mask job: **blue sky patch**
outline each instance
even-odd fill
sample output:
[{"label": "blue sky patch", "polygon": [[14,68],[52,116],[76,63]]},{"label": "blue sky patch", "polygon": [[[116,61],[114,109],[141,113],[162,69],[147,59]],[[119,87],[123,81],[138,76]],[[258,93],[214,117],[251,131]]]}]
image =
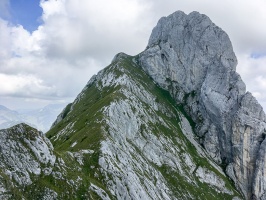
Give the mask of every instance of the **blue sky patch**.
[{"label": "blue sky patch", "polygon": [[266,56],[266,53],[252,53],[251,56],[251,58],[256,59],[258,59]]},{"label": "blue sky patch", "polygon": [[24,28],[30,32],[32,32],[37,29],[40,24],[42,23],[41,18],[42,12],[42,8],[38,5],[40,4],[40,0],[10,0],[9,9],[9,13],[10,17],[9,21],[10,21],[14,24],[19,24],[23,26]]}]

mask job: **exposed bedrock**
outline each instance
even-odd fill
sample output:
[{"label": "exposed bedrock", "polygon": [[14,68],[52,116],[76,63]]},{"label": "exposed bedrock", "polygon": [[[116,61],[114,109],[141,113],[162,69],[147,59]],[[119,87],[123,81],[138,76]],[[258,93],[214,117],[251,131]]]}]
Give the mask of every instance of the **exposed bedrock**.
[{"label": "exposed bedrock", "polygon": [[145,51],[140,54],[139,61],[144,69],[154,80],[161,87],[169,91],[179,104],[183,104],[188,115],[192,118],[195,123],[195,131],[198,136],[200,145],[202,144],[211,157],[219,164],[225,167],[227,173],[234,181],[236,185],[242,192],[247,199],[265,199],[266,185],[266,181],[264,177],[265,165],[265,132],[266,128],[265,117],[263,110],[251,93],[247,92],[244,82],[236,71],[237,59],[235,55],[228,35],[220,28],[215,25],[208,17],[197,12],[193,12],[187,15],[180,10],[166,17],[161,18],[151,34],[148,45]]}]

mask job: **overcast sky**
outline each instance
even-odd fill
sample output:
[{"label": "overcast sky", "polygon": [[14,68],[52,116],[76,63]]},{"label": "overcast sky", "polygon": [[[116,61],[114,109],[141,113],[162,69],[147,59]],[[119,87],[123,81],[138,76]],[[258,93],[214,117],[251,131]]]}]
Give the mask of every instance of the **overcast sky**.
[{"label": "overcast sky", "polygon": [[110,63],[115,54],[122,52],[132,55],[136,55],[145,49],[152,29],[156,24],[160,17],[167,16],[177,10],[181,10],[188,14],[193,11],[197,11],[210,17],[213,22],[227,32],[231,40],[238,59],[237,70],[241,75],[248,88],[266,109],[266,50],[266,0],[260,0],[157,0],[40,0],[27,1],[23,0],[0,0],[0,104],[12,109],[40,107],[51,103],[66,102],[71,102],[85,85],[91,76]]}]

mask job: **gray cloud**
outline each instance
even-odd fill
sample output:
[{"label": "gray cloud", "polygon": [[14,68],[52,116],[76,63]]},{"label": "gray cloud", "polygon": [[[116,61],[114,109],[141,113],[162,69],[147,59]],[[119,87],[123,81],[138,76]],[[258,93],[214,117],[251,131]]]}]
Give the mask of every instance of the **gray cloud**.
[{"label": "gray cloud", "polygon": [[[139,53],[146,47],[150,33],[160,17],[168,15],[177,10],[182,10],[187,13],[195,10],[207,15],[215,23],[227,32],[230,37],[239,60],[238,70],[247,84],[247,88],[256,95],[260,102],[266,102],[266,98],[264,94],[265,86],[264,70],[265,57],[262,56],[256,59],[252,58],[251,54],[262,55],[266,52],[266,27],[262,25],[266,22],[266,2],[261,0],[249,0],[245,1],[239,0],[232,1],[228,0],[223,1],[205,0],[200,1],[190,0],[185,1],[177,0],[114,0],[110,3],[103,0],[94,1],[90,0],[50,0],[46,1],[40,0],[43,11],[42,19],[43,23],[38,29],[31,34],[20,26],[12,26],[0,18],[0,74],[1,80],[5,79],[5,86],[0,87],[0,103],[4,104],[7,99],[12,97],[15,105],[17,101],[15,97],[20,97],[21,105],[29,106],[28,101],[33,102],[37,105],[54,101],[72,100],[80,91],[92,75],[109,64],[116,53],[123,52],[132,55]],[[0,2],[0,12],[3,7],[5,0]]]}]

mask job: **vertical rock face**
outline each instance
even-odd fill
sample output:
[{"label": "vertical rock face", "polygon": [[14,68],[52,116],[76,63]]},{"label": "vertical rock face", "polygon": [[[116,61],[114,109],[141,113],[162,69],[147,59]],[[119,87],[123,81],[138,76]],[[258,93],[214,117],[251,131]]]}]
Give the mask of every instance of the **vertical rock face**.
[{"label": "vertical rock face", "polygon": [[163,88],[169,91],[178,103],[184,105],[186,111],[192,118],[196,124],[195,131],[199,138],[199,141],[204,147],[209,154],[217,163],[227,167],[226,172],[235,182],[237,186],[247,198],[259,199],[263,197],[265,190],[265,179],[260,176],[264,174],[265,166],[264,162],[265,152],[265,142],[264,142],[266,126],[265,121],[265,115],[261,107],[250,93],[245,93],[245,85],[236,71],[237,60],[235,55],[228,35],[213,23],[208,17],[197,12],[193,12],[187,15],[179,11],[161,19],[153,30],[146,50],[140,54],[139,60],[144,70]]},{"label": "vertical rock face", "polygon": [[233,129],[232,140],[232,150],[233,160],[231,164],[235,173],[235,177],[231,176],[237,181],[242,191],[245,191],[250,199],[252,194],[254,199],[265,199],[265,176],[264,172],[266,169],[266,167],[264,163],[265,159],[265,138],[266,130],[265,115],[262,108],[255,99],[250,93],[246,93],[243,97],[238,110],[234,117],[233,122],[232,131]]}]

